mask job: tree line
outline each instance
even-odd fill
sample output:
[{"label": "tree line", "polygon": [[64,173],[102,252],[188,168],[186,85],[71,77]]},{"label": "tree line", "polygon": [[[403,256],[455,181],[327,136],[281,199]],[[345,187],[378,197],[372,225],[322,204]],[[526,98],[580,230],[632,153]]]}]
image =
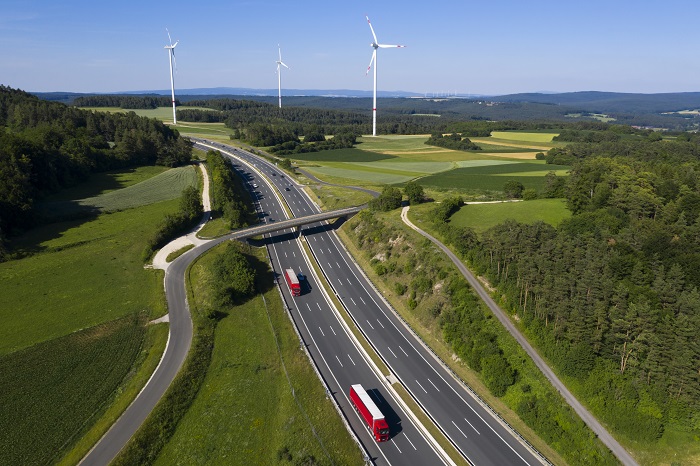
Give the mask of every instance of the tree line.
[{"label": "tree line", "polygon": [[[121,95],[92,95],[78,97],[73,100],[72,105],[76,107],[116,107],[124,109],[154,109],[160,107],[166,107],[171,106],[172,102],[171,97],[163,96],[143,96]],[[176,98],[176,106],[181,104]]]},{"label": "tree line", "polygon": [[192,154],[190,142],[180,137],[178,132],[155,120],[137,116],[133,113],[107,113],[86,111],[54,102],[43,101],[27,93],[0,85],[0,235],[17,233],[33,225],[35,219],[31,209],[35,202],[47,195],[84,181],[92,173],[131,166],[155,164],[173,166],[189,162]]},{"label": "tree line", "polygon": [[[573,216],[555,228],[544,223],[524,224],[508,221],[480,235],[456,233],[444,222],[444,236],[470,261],[477,272],[491,281],[531,338],[561,373],[576,380],[580,395],[600,418],[630,439],[645,442],[656,441],[670,424],[689,432],[700,432],[700,345],[696,337],[700,329],[700,145],[694,135],[683,141],[624,140],[573,144],[563,150],[576,161],[562,190]],[[433,217],[445,220],[446,216],[441,205]]]}]

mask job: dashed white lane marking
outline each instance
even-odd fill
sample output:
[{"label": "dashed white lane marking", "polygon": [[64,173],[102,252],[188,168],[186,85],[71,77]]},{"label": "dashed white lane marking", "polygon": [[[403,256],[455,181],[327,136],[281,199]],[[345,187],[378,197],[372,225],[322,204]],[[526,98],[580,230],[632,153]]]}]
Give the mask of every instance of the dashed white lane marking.
[{"label": "dashed white lane marking", "polygon": [[401,453],[402,453],[398,446],[394,441],[393,439],[391,440],[392,442],[396,447],[400,454]]},{"label": "dashed white lane marking", "polygon": [[467,423],[476,431],[479,436],[480,434],[480,432],[472,425],[470,421],[469,421],[465,418],[464,418]]},{"label": "dashed white lane marking", "polygon": [[354,366],[355,365],[356,365],[352,359],[348,353],[348,357]]},{"label": "dashed white lane marking", "polygon": [[407,356],[409,355],[403,350],[403,349],[400,345],[398,346],[401,351]]},{"label": "dashed white lane marking", "polygon": [[465,438],[468,438],[466,434],[456,425],[454,421],[452,421],[453,425],[460,431]]},{"label": "dashed white lane marking", "polygon": [[423,386],[416,380],[416,382],[425,393],[427,394],[427,392]]},{"label": "dashed white lane marking", "polygon": [[390,347],[388,347],[389,350],[395,358],[397,358],[396,354],[392,351]]},{"label": "dashed white lane marking", "polygon": [[408,437],[409,436],[404,435],[404,436],[406,439],[411,445],[414,449],[415,450],[417,451],[417,449],[413,443],[412,443]]},{"label": "dashed white lane marking", "polygon": [[319,329],[323,337],[324,336],[325,338],[325,335],[323,331],[319,325]]},{"label": "dashed white lane marking", "polygon": [[329,326],[331,330],[334,335],[337,335],[333,328],[331,327],[333,326]]},{"label": "dashed white lane marking", "polygon": [[366,320],[369,326],[374,330],[374,328],[370,322],[368,321],[370,320]]},{"label": "dashed white lane marking", "polygon": [[343,367],[344,367],[338,356],[337,355],[335,356],[342,368]]},{"label": "dashed white lane marking", "polygon": [[377,321],[382,328],[385,328],[379,319],[377,319]]},{"label": "dashed white lane marking", "polygon": [[428,378],[427,380],[428,380],[438,392],[440,392],[439,388]]}]

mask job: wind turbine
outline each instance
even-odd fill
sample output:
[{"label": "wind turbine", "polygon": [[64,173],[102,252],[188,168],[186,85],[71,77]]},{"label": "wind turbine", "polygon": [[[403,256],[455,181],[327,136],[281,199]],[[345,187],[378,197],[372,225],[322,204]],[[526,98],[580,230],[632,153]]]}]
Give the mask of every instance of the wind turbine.
[{"label": "wind turbine", "polygon": [[174,86],[173,65],[175,61],[174,50],[177,45],[179,40],[173,44],[168,30],[166,27],[166,31],[168,35],[170,45],[163,47],[169,51],[170,72],[171,88],[172,103],[173,113],[173,124],[176,125],[177,124],[176,117],[176,107],[174,90]]},{"label": "wind turbine", "polygon": [[281,69],[280,65],[285,67],[285,68],[289,69],[289,68],[286,64],[282,62],[281,53],[281,49],[278,43],[279,60],[275,62],[277,63],[278,84],[278,100],[279,108],[283,107],[282,106],[281,95]]},{"label": "wind turbine", "polygon": [[377,48],[402,48],[406,46],[402,45],[395,45],[379,44],[374,30],[367,15],[366,18],[372,33],[374,41],[370,45],[374,48],[371,60],[367,69],[366,76],[368,73],[374,62],[374,75],[373,98],[373,136],[376,136],[376,122],[377,100]]}]

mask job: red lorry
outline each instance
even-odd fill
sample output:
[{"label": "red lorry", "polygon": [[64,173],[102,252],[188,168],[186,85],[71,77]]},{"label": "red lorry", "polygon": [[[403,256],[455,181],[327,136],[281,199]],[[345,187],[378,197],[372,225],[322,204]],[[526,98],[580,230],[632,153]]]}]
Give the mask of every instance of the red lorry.
[{"label": "red lorry", "polygon": [[289,268],[285,270],[284,274],[287,283],[293,296],[300,296],[301,292],[301,289],[299,280],[293,269]]},{"label": "red lorry", "polygon": [[389,440],[389,428],[384,416],[364,388],[359,384],[355,384],[350,387],[350,399],[354,407],[366,423],[370,431],[378,443]]}]

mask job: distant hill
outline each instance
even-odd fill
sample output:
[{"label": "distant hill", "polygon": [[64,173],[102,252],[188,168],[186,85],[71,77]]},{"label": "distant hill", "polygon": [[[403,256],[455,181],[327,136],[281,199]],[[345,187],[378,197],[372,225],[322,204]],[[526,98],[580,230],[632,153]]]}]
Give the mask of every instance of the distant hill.
[{"label": "distant hill", "polygon": [[683,110],[700,108],[700,92],[670,93],[645,94],[637,93],[624,93],[589,91],[553,94],[535,93],[526,93],[506,95],[491,97],[490,100],[500,102],[523,102],[542,103],[568,106],[592,113],[652,113],[673,112]]},{"label": "distant hill", "polygon": [[[671,112],[700,109],[700,92],[643,94],[589,91],[565,93],[526,93],[495,96],[471,96],[433,97],[411,92],[397,91],[380,91],[378,95],[383,101],[379,103],[382,113],[410,115],[440,115],[446,119],[519,120],[560,120],[564,121],[601,119],[615,123],[644,127],[677,130],[697,130],[700,126],[700,116],[695,114]],[[371,110],[371,91],[340,89],[329,90],[309,89],[285,89],[283,98],[286,106],[292,106],[349,110],[363,113]],[[219,87],[211,88],[177,89],[176,99],[182,104],[194,101],[223,98],[260,101],[275,104],[277,97],[277,89],[261,89]],[[85,94],[66,92],[33,93],[43,99],[71,104],[76,97],[100,95],[95,93]],[[105,95],[156,96],[170,95],[169,89],[115,93]]]}]

